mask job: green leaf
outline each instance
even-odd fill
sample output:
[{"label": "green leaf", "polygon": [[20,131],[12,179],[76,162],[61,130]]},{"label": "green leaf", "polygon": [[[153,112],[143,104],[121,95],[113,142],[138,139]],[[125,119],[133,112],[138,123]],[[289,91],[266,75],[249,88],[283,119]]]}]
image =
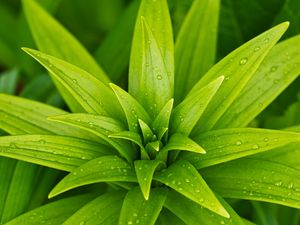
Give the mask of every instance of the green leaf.
[{"label": "green leaf", "polygon": [[137,224],[144,225],[154,225],[157,219],[162,208],[167,195],[167,189],[163,188],[152,188],[151,193],[149,200],[145,200],[139,188],[134,188],[129,191],[124,200],[119,220],[119,225]]},{"label": "green leaf", "polygon": [[166,0],[155,1],[149,0],[143,0],[141,3],[135,27],[130,61],[129,74],[129,93],[133,95],[146,109],[150,110],[149,114],[154,118],[165,104],[172,97],[174,82],[174,51],[171,22],[167,2]]},{"label": "green leaf", "polygon": [[152,180],[154,173],[159,166],[164,166],[164,162],[159,160],[136,160],[134,163],[137,179],[144,197],[147,201],[149,198]]},{"label": "green leaf", "polygon": [[177,225],[187,225],[175,215],[165,208],[164,207],[160,214],[157,220],[156,225],[170,225],[168,224]]},{"label": "green leaf", "polygon": [[263,152],[272,150],[281,146],[284,146],[293,142],[300,141],[300,134],[291,132],[252,128],[251,128],[233,128],[229,129],[213,130],[201,134],[193,139],[206,150],[207,154],[203,155],[184,153],[180,157],[189,161],[198,169],[218,164],[236,159]]},{"label": "green leaf", "polygon": [[56,224],[61,224],[69,217],[89,201],[90,201],[93,195],[87,194],[85,195],[81,195],[63,199],[50,203],[35,209],[24,214],[6,223],[6,225],[20,225],[20,224],[24,225],[43,224],[47,225]]},{"label": "green leaf", "polygon": [[272,162],[268,160],[256,159],[241,159],[211,167],[201,170],[204,178],[213,190],[214,190],[226,198],[232,198],[245,199],[269,202],[283,205],[296,208],[300,208],[300,171],[276,162]]},{"label": "green leaf", "polygon": [[112,84],[110,84],[110,85],[118,99],[125,113],[127,119],[129,130],[134,132],[138,132],[138,119],[141,119],[148,124],[149,124],[151,120],[148,114],[142,106],[128,93],[116,85]]},{"label": "green leaf", "polygon": [[167,198],[165,202],[165,207],[167,208],[181,219],[185,224],[192,225],[199,225],[197,224],[206,225],[218,224],[239,225],[244,225],[242,220],[226,201],[219,197],[218,198],[229,214],[231,218],[225,218],[217,214],[216,214],[205,208],[201,207],[197,204],[174,191],[170,191]]},{"label": "green leaf", "polygon": [[15,136],[8,136],[0,137],[0,155],[3,156],[21,160],[66,171],[70,171],[86,162],[87,161],[98,157],[104,155],[112,154],[113,152],[110,148],[99,143],[73,137],[50,135],[19,135]]},{"label": "green leaf", "polygon": [[224,79],[224,76],[221,76],[202,88],[201,88],[188,96],[174,109],[171,119],[171,129],[172,133],[179,132],[188,136],[189,135],[208,105],[215,94],[220,87]]},{"label": "green leaf", "polygon": [[110,138],[108,136],[116,132],[119,132],[125,129],[122,123],[112,118],[97,115],[87,114],[77,114],[71,113],[73,114],[68,114],[51,117],[47,118],[73,127],[74,128],[79,128],[84,130],[97,136],[101,139],[108,143],[116,149],[120,154],[122,156],[128,160],[128,163],[132,161],[136,154],[135,150],[134,150],[130,144],[123,141],[113,140]]},{"label": "green leaf", "polygon": [[14,69],[14,70],[7,71],[1,74],[0,77],[0,93],[14,94],[16,91],[17,82],[19,74],[18,70]]},{"label": "green leaf", "polygon": [[139,126],[142,132],[144,143],[146,143],[150,142],[153,138],[154,135],[151,129],[143,120],[139,119],[138,120]]},{"label": "green leaf", "polygon": [[94,54],[96,59],[108,74],[112,81],[118,81],[122,78],[123,72],[127,69],[129,61],[130,56],[130,52],[133,33],[135,21],[137,14],[140,2],[139,0],[133,0],[130,4],[124,11],[120,17],[117,23],[108,34],[101,43],[101,44]]},{"label": "green leaf", "polygon": [[195,0],[193,3],[189,11],[184,20],[176,40],[175,51],[175,75],[175,100],[178,101],[182,100],[183,98],[200,78],[212,67],[215,61],[215,56],[217,44],[217,37],[218,21],[220,4],[219,0],[212,1],[208,0]]},{"label": "green leaf", "polygon": [[202,206],[224,217],[229,218],[229,214],[216,197],[212,191],[208,186],[199,173],[193,166],[193,165],[186,161],[181,160],[174,163],[165,170],[163,170],[154,177],[154,179],[170,187],[186,197],[192,200]]},{"label": "green leaf", "polygon": [[299,35],[282,42],[281,42],[274,47],[266,57],[259,68],[236,99],[223,115],[215,126],[215,128],[236,127],[242,127],[248,124],[261,112],[285,89],[297,78],[300,73],[300,67],[296,65],[300,63],[299,45],[300,45],[300,35]]},{"label": "green leaf", "polygon": [[122,159],[116,156],[104,156],[92,160],[75,169],[68,175],[58,183],[50,193],[49,196],[51,198],[59,194],[74,188],[89,184],[101,182],[121,181],[130,182],[136,182],[136,176],[133,170],[129,164]]},{"label": "green leaf", "polygon": [[119,215],[122,205],[122,201],[125,195],[124,191],[115,191],[113,192],[109,192],[98,197],[88,203],[81,208],[65,221],[62,225],[72,225],[76,224],[93,225],[113,225],[117,224]]},{"label": "green leaf", "polygon": [[34,38],[38,47],[41,51],[53,56],[61,59],[77,66],[81,68],[91,74],[104,83],[108,84],[109,80],[102,70],[97,64],[90,54],[87,51],[78,41],[74,36],[73,36],[60,24],[40,6],[33,0],[23,0],[23,5],[27,20]]},{"label": "green leaf", "polygon": [[194,141],[188,137],[179,133],[176,133],[171,136],[168,142],[163,148],[160,152],[159,154],[164,154],[164,153],[169,151],[176,150],[188,151],[193,152],[199,154],[205,154],[206,152],[201,146]]},{"label": "green leaf", "polygon": [[225,76],[225,80],[216,94],[210,103],[194,129],[193,134],[212,129],[221,117],[235,100],[248,82],[252,77],[267,54],[274,45],[279,39],[288,27],[289,23],[285,22],[265,32],[253,39],[249,41],[228,55],[207,72],[203,77],[194,87],[188,95],[191,95],[204,86],[221,75]]},{"label": "green leaf", "polygon": [[164,134],[168,131],[169,125],[169,121],[171,116],[174,100],[173,98],[169,100],[159,113],[154,120],[152,125],[153,131],[157,134],[157,138],[160,140],[163,138]]},{"label": "green leaf", "polygon": [[23,50],[35,59],[49,71],[51,76],[55,78],[73,97],[82,107],[85,111],[89,113],[96,114],[113,117],[122,121],[123,117],[123,112],[112,90],[106,85],[97,79],[87,72],[67,62],[43,53],[32,49],[24,48]]}]

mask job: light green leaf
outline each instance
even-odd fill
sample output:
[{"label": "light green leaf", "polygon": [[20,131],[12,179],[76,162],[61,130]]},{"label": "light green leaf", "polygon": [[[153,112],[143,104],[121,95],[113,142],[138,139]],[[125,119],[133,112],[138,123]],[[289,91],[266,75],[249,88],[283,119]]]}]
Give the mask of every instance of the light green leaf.
[{"label": "light green leaf", "polygon": [[144,143],[148,143],[149,142],[153,139],[154,135],[151,129],[143,120],[139,119],[138,120],[139,126],[142,132]]},{"label": "light green leaf", "polygon": [[112,118],[97,115],[87,114],[77,114],[71,113],[73,114],[66,114],[47,118],[50,120],[56,121],[68,125],[73,127],[71,128],[79,128],[84,130],[97,136],[101,139],[108,143],[116,149],[120,154],[122,156],[128,160],[128,163],[132,161],[136,154],[136,152],[129,143],[123,141],[113,140],[110,138],[108,136],[116,132],[120,132],[125,129],[123,125],[118,121]]},{"label": "light green leaf", "polygon": [[19,74],[18,70],[14,69],[14,70],[7,71],[3,73],[1,73],[0,78],[0,93],[14,94],[16,92],[17,82]]},{"label": "light green leaf", "polygon": [[93,225],[116,225],[118,221],[118,217],[122,206],[122,201],[125,195],[124,191],[116,191],[112,192],[109,192],[98,197],[85,205],[65,221],[62,225],[72,225],[76,224]]},{"label": "light green leaf", "polygon": [[28,212],[6,223],[6,225],[20,225],[20,224],[24,225],[43,224],[48,225],[57,224],[61,224],[69,217],[79,209],[85,204],[92,199],[93,196],[89,194],[84,195],[76,196],[59,200],[45,205]]},{"label": "light green leaf", "polygon": [[166,0],[155,1],[149,0],[143,0],[141,3],[135,27],[130,61],[129,74],[129,93],[133,95],[146,109],[150,110],[150,115],[154,118],[161,109],[172,96],[174,83],[174,50],[172,32],[172,27],[167,2]]},{"label": "light green leaf", "polygon": [[164,166],[164,162],[159,160],[136,160],[134,163],[136,175],[142,192],[145,199],[146,200],[150,199],[149,198],[152,180],[154,173],[159,166]]},{"label": "light green leaf", "polygon": [[242,127],[248,124],[261,112],[285,89],[297,78],[300,73],[300,67],[297,66],[300,62],[299,45],[300,47],[300,35],[294,37],[279,43],[272,49],[252,78],[244,88],[237,98],[220,119],[214,128],[237,127]]},{"label": "light green leaf", "polygon": [[202,206],[224,217],[229,218],[229,214],[216,197],[212,191],[208,186],[199,173],[193,166],[193,165],[186,161],[181,160],[174,163],[165,170],[163,170],[154,177],[154,179],[172,188],[181,194],[197,203]]},{"label": "light green leaf", "polygon": [[23,5],[27,20],[34,38],[39,49],[43,52],[66,61],[79,67],[88,72],[104,83],[108,84],[109,80],[102,70],[97,64],[90,54],[87,51],[78,41],[75,37],[71,34],[60,24],[40,6],[33,0],[23,0]]},{"label": "light green leaf", "polygon": [[159,154],[164,154],[164,153],[169,151],[176,150],[188,151],[200,154],[205,154],[206,152],[201,146],[194,141],[188,137],[179,133],[176,133],[171,136],[168,142],[160,152]]},{"label": "light green leaf", "polygon": [[244,157],[263,152],[272,150],[281,146],[284,146],[293,142],[300,141],[300,134],[291,132],[264,129],[250,128],[233,128],[229,129],[213,130],[201,134],[193,139],[206,150],[207,154],[202,155],[186,153],[182,153],[181,157],[189,161],[198,169]]},{"label": "light green leaf", "polygon": [[97,79],[87,72],[67,62],[43,53],[32,49],[24,48],[23,50],[35,59],[47,69],[50,73],[51,77],[55,77],[55,78],[73,97],[83,108],[88,113],[96,114],[113,117],[122,121],[123,117],[123,112],[112,90],[106,85]]},{"label": "light green leaf", "polygon": [[199,82],[194,86],[189,95],[191,95],[202,87],[203,87],[213,80],[222,75],[225,77],[225,80],[210,103],[194,129],[192,134],[195,134],[212,129],[221,117],[238,96],[242,90],[253,76],[262,61],[270,50],[286,30],[289,24],[288,21],[284,23],[280,24],[249,41],[228,55],[207,72]]},{"label": "light green leaf", "polygon": [[113,154],[113,150],[108,147],[98,143],[73,137],[50,135],[18,135],[16,136],[6,136],[0,137],[0,155],[3,156],[21,160],[61,170],[70,171],[86,162],[87,161],[103,155]]},{"label": "light green leaf", "polygon": [[142,106],[128,93],[116,85],[112,84],[110,84],[111,87],[115,93],[125,113],[127,119],[129,130],[134,132],[138,132],[138,119],[141,119],[148,124],[149,124],[151,120],[148,114]]},{"label": "light green leaf", "polygon": [[205,208],[201,207],[197,204],[174,191],[169,191],[167,198],[165,202],[165,207],[167,208],[176,215],[183,221],[189,225],[200,225],[198,224],[205,225],[220,224],[220,225],[224,224],[229,225],[244,225],[242,220],[226,201],[219,197],[218,198],[229,214],[231,218],[225,218],[217,214],[216,214]]},{"label": "light green leaf", "polygon": [[122,159],[116,156],[104,156],[92,160],[75,169],[68,175],[58,183],[50,193],[49,196],[51,198],[59,194],[71,189],[85,185],[100,182],[120,181],[129,182],[136,182],[137,180],[134,171],[129,164]]},{"label": "light green leaf", "polygon": [[184,20],[176,40],[175,51],[175,62],[176,66],[175,77],[175,99],[178,103],[183,98],[200,78],[212,67],[215,61],[215,56],[217,44],[217,37],[218,21],[220,4],[220,0],[195,0]]},{"label": "light green leaf", "polygon": [[189,135],[208,105],[215,94],[220,87],[224,79],[224,76],[221,76],[202,88],[200,88],[185,98],[174,110],[172,114],[171,121],[171,129],[172,133],[179,132],[184,134],[188,136]]},{"label": "light green leaf", "polygon": [[159,113],[154,120],[152,125],[153,131],[157,134],[157,138],[160,140],[163,138],[164,134],[168,131],[169,125],[169,121],[171,116],[174,100],[173,98],[169,100]]},{"label": "light green leaf", "polygon": [[276,162],[272,162],[268,160],[258,159],[241,159],[211,167],[201,170],[204,178],[213,190],[214,190],[226,198],[232,198],[245,199],[269,202],[283,205],[296,208],[300,208],[300,171]]},{"label": "light green leaf", "polygon": [[129,191],[124,200],[120,216],[118,225],[138,224],[143,225],[154,225],[157,219],[162,208],[167,195],[167,189],[163,188],[153,188],[151,191],[150,198],[146,201],[139,188],[134,188]]}]

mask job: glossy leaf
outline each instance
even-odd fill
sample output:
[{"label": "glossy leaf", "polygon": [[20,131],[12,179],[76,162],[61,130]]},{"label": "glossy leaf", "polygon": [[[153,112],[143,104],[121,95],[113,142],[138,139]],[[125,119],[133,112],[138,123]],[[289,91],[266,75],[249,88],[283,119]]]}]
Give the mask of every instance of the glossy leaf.
[{"label": "glossy leaf", "polygon": [[296,208],[300,208],[300,171],[279,163],[272,162],[268,160],[258,159],[240,159],[230,162],[202,170],[201,171],[204,178],[213,190],[214,190],[226,198],[234,198],[245,199],[269,202],[283,205]]},{"label": "glossy leaf", "polygon": [[59,200],[45,205],[28,212],[6,223],[6,225],[20,225],[20,224],[24,225],[43,224],[47,225],[56,224],[62,224],[65,220],[79,209],[86,203],[92,199],[92,195],[83,195],[71,197]]},{"label": "glossy leaf", "polygon": [[300,134],[291,132],[280,131],[264,129],[250,128],[233,128],[229,129],[213,130],[201,134],[193,139],[206,150],[207,154],[203,155],[184,153],[180,156],[183,158],[190,161],[197,169],[210,166],[255,154],[269,151],[296,141],[300,141]]},{"label": "glossy leaf", "polygon": [[151,129],[143,120],[139,119],[138,121],[140,129],[141,129],[143,136],[144,143],[146,143],[150,142],[153,138],[154,135]]},{"label": "glossy leaf", "polygon": [[208,186],[199,173],[193,166],[193,165],[186,161],[181,160],[174,163],[165,170],[162,171],[155,176],[154,179],[170,187],[191,200],[208,209],[224,217],[229,218],[229,214],[216,197],[212,191]]},{"label": "glossy leaf", "polygon": [[133,95],[146,109],[150,110],[149,114],[153,117],[155,117],[161,109],[172,96],[174,83],[174,52],[171,22],[167,2],[166,0],[157,1],[147,0],[142,0],[136,22],[132,45],[132,49],[130,61],[129,74],[129,93]]},{"label": "glossy leaf", "polygon": [[122,159],[116,156],[104,156],[92,160],[75,169],[68,175],[58,183],[48,196],[51,198],[59,194],[74,188],[85,185],[100,182],[120,181],[129,182],[136,182],[136,177],[134,172],[129,164]]},{"label": "glossy leaf", "polygon": [[137,132],[138,130],[138,119],[141,119],[148,124],[151,120],[148,114],[142,106],[128,93],[116,85],[112,84],[110,84],[118,99],[124,111],[126,116],[129,129],[131,131]]},{"label": "glossy leaf", "polygon": [[82,139],[72,137],[52,135],[18,135],[16,136],[8,136],[0,137],[0,155],[33,163],[58,169],[68,171],[70,171],[79,166],[87,161],[98,157],[104,155],[112,154],[114,152],[108,147],[98,143]]},{"label": "glossy leaf", "polygon": [[134,163],[136,175],[142,192],[145,199],[146,200],[150,199],[149,198],[152,180],[154,173],[159,166],[164,166],[164,162],[159,160],[136,160]]},{"label": "glossy leaf", "polygon": [[139,188],[134,188],[129,191],[124,200],[120,215],[119,221],[119,225],[137,224],[146,225],[154,225],[157,219],[165,201],[167,193],[167,189],[163,188],[152,188],[151,193],[149,200],[145,200],[143,195]]},{"label": "glossy leaf", "polygon": [[215,58],[217,42],[217,35],[220,1],[218,0],[213,1],[209,0],[195,0],[193,3],[189,11],[184,20],[176,40],[175,51],[176,76],[175,77],[175,98],[178,103],[183,98],[200,78],[211,68],[215,61]]},{"label": "glossy leaf", "polygon": [[300,45],[300,35],[294,37],[279,43],[274,47],[266,57],[257,71],[233,103],[224,114],[215,126],[215,128],[240,127],[246,126],[249,123],[273,101],[285,89],[297,78],[300,73],[300,67],[297,66],[300,62],[299,48],[295,47]]},{"label": "glossy leaf", "polygon": [[86,225],[113,225],[117,224],[119,215],[122,205],[122,201],[125,195],[124,191],[115,191],[113,192],[109,192],[98,197],[88,203],[81,208],[66,220],[62,225],[72,225],[80,223]]},{"label": "glossy leaf", "polygon": [[122,121],[123,117],[123,112],[117,101],[117,100],[112,90],[106,85],[97,79],[87,72],[78,67],[59,59],[43,53],[32,49],[24,48],[23,50],[27,52],[31,56],[46,68],[50,73],[51,77],[55,77],[55,78],[72,96],[83,108],[87,112],[92,114],[96,114],[113,117]]},{"label": "glossy leaf", "polygon": [[210,103],[208,107],[198,122],[193,132],[195,134],[212,129],[219,119],[226,111],[232,103],[238,96],[242,90],[253,76],[255,72],[267,54],[286,30],[289,24],[287,21],[265,32],[249,41],[228,55],[207,72],[203,77],[194,87],[189,94],[190,95],[221,75],[225,77],[224,82]]},{"label": "glossy leaf", "polygon": [[205,208],[201,207],[197,204],[174,191],[170,191],[165,202],[165,207],[167,208],[176,215],[183,221],[189,225],[199,225],[197,224],[206,225],[217,224],[240,225],[244,225],[242,220],[226,201],[219,197],[218,198],[229,214],[231,218],[225,218],[217,214],[216,214]]},{"label": "glossy leaf", "polygon": [[187,135],[189,135],[194,127],[197,123],[200,118],[213,97],[217,91],[220,87],[224,79],[224,76],[221,76],[202,88],[201,88],[188,96],[174,109],[171,119],[171,129],[172,133],[181,133]]}]

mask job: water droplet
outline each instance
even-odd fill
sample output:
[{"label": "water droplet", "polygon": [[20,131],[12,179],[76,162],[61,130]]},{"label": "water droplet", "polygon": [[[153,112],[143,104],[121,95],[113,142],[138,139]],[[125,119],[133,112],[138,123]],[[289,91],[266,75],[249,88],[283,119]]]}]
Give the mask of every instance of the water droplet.
[{"label": "water droplet", "polygon": [[236,145],[239,146],[242,144],[242,140],[241,142],[240,140],[236,142]]},{"label": "water droplet", "polygon": [[75,84],[77,84],[77,80],[76,79],[72,79],[72,82]]},{"label": "water droplet", "polygon": [[279,79],[274,79],[273,82],[275,84],[279,83]]},{"label": "water droplet", "polygon": [[256,52],[260,50],[260,47],[256,46],[258,47],[255,47],[254,51]]},{"label": "water droplet", "polygon": [[242,58],[240,61],[240,65],[245,65],[247,63],[248,59],[249,58],[244,57],[246,58]]},{"label": "water droplet", "polygon": [[290,183],[288,186],[289,189],[292,189],[294,185],[293,183]]},{"label": "water droplet", "polygon": [[278,66],[272,66],[270,70],[271,72],[275,72],[277,70]]},{"label": "water droplet", "polygon": [[220,223],[220,224],[225,225],[225,222],[222,220]]},{"label": "water droplet", "polygon": [[267,138],[266,136],[264,139],[265,142],[268,142],[269,140],[268,136]]},{"label": "water droplet", "polygon": [[277,186],[281,186],[282,185],[282,181],[279,181],[274,184]]},{"label": "water droplet", "polygon": [[126,224],[131,225],[134,223],[132,221],[127,221],[129,222]]},{"label": "water droplet", "polygon": [[264,40],[264,44],[267,44],[269,42],[269,38],[265,38]]},{"label": "water droplet", "polygon": [[161,75],[157,75],[157,79],[160,80],[162,79],[162,76]]},{"label": "water droplet", "polygon": [[254,145],[253,145],[252,149],[258,149],[260,147],[256,144]]},{"label": "water droplet", "polygon": [[196,189],[195,192],[198,193],[201,191],[198,189]]},{"label": "water droplet", "polygon": [[136,221],[136,224],[139,224],[140,220],[138,219],[136,219],[135,223]]},{"label": "water droplet", "polygon": [[186,183],[189,183],[190,181],[187,177],[185,180]]}]

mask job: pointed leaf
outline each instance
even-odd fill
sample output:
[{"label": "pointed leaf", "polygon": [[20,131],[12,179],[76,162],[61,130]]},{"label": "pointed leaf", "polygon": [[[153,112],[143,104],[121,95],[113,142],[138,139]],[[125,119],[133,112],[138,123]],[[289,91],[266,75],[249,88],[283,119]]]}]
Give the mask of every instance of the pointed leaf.
[{"label": "pointed leaf", "polygon": [[0,137],[0,155],[29,162],[62,170],[69,171],[81,165],[87,161],[103,155],[113,154],[112,149],[99,143],[73,137],[50,135],[19,135],[17,136],[8,136]]},{"label": "pointed leaf", "polygon": [[154,179],[172,188],[181,194],[197,203],[202,206],[224,217],[230,218],[228,212],[227,212],[203,179],[197,170],[190,163],[186,161],[181,160],[174,163],[169,167],[165,170],[163,170],[154,177]]},{"label": "pointed leaf", "polygon": [[157,138],[160,140],[162,139],[164,135],[167,131],[169,127],[169,121],[171,116],[174,100],[173,98],[169,100],[159,113],[154,120],[153,125],[152,123],[153,131],[157,134]]},{"label": "pointed leaf", "polygon": [[244,225],[243,221],[237,214],[230,206],[227,202],[220,197],[217,197],[229,214],[231,218],[225,218],[217,214],[216,214],[205,208],[201,207],[197,204],[174,191],[169,191],[168,197],[165,202],[165,207],[167,208],[176,215],[187,224],[192,225],[199,225],[197,224],[206,225],[218,224],[235,225]]},{"label": "pointed leaf", "polygon": [[117,224],[119,215],[122,205],[122,201],[126,194],[122,191],[118,191],[116,192],[109,192],[100,196],[86,204],[65,221],[62,225],[72,225],[80,223],[86,225],[113,225]]},{"label": "pointed leaf", "polygon": [[211,167],[201,170],[203,176],[212,189],[227,198],[233,198],[254,200],[274,203],[296,208],[300,208],[300,171],[276,162],[272,162],[268,160],[256,159],[241,159]]},{"label": "pointed leaf", "polygon": [[284,23],[280,24],[249,41],[231,53],[223,59],[205,74],[201,80],[197,83],[189,94],[190,95],[221,75],[225,76],[225,80],[199,121],[194,129],[193,133],[196,134],[202,131],[206,131],[211,129],[234,101],[237,98],[241,91],[252,77],[262,61],[270,50],[286,30],[289,24],[288,21]]},{"label": "pointed leaf", "polygon": [[145,200],[148,200],[149,198],[151,185],[153,176],[156,169],[160,166],[164,166],[164,162],[159,160],[137,160],[134,162],[135,168],[135,170],[139,184]]},{"label": "pointed leaf", "polygon": [[128,125],[130,131],[138,132],[138,119],[142,119],[144,121],[148,124],[151,122],[150,118],[148,114],[145,110],[132,96],[122,89],[116,85],[112,84],[110,84],[111,87],[115,93],[125,113],[127,119]]},{"label": "pointed leaf", "polygon": [[182,25],[176,40],[175,51],[176,76],[175,77],[175,98],[177,102],[183,98],[194,85],[210,68],[214,63],[217,44],[217,33],[220,2],[219,0],[195,0],[192,5]]},{"label": "pointed leaf", "polygon": [[24,225],[43,224],[47,225],[56,224],[61,224],[69,217],[89,201],[90,201],[93,196],[89,194],[85,195],[76,196],[59,200],[54,202],[49,203],[45,205],[28,212],[6,223],[6,225],[20,225],[20,224]]},{"label": "pointed leaf", "polygon": [[252,128],[251,128],[233,128],[229,129],[223,129],[204,132],[193,139],[206,150],[207,154],[202,155],[186,153],[182,153],[181,157],[189,161],[198,169],[225,162],[255,154],[275,149],[293,142],[300,141],[300,134],[291,132]]},{"label": "pointed leaf", "polygon": [[285,89],[297,78],[300,73],[300,67],[298,66],[300,62],[299,45],[300,47],[300,35],[294,37],[279,43],[272,49],[252,78],[244,88],[237,98],[224,114],[215,126],[216,128],[237,127],[245,126],[249,123],[261,112]]},{"label": "pointed leaf", "polygon": [[221,76],[202,88],[201,88],[188,96],[174,109],[171,119],[171,129],[172,133],[179,132],[184,134],[188,136],[189,135],[208,105],[209,103],[220,87],[224,79],[224,76]]},{"label": "pointed leaf", "polygon": [[49,71],[51,76],[55,78],[64,88],[68,90],[75,100],[83,107],[85,111],[89,113],[103,115],[107,115],[121,120],[122,122],[123,116],[123,112],[112,90],[106,85],[97,79],[87,72],[67,62],[43,53],[32,49],[24,48],[23,50],[35,59],[41,64]]},{"label": "pointed leaf", "polygon": [[124,200],[119,220],[119,225],[137,224],[144,225],[154,225],[157,219],[162,208],[167,195],[167,189],[163,188],[152,188],[149,200],[145,200],[139,188],[134,188],[129,191]]},{"label": "pointed leaf", "polygon": [[148,110],[150,110],[149,114],[154,118],[161,109],[172,96],[174,83],[174,50],[172,32],[172,27],[167,2],[166,0],[155,1],[149,0],[143,0],[141,3],[138,15],[132,44],[132,48],[129,71],[129,92]]},{"label": "pointed leaf", "polygon": [[139,119],[138,118],[139,125],[141,129],[143,136],[144,143],[146,143],[150,142],[153,138],[154,135],[151,129],[143,120]]},{"label": "pointed leaf", "polygon": [[108,137],[112,133],[119,132],[125,129],[123,125],[118,121],[112,118],[108,117],[101,116],[89,114],[77,114],[71,113],[73,114],[68,114],[50,117],[48,119],[72,126],[72,128],[80,128],[99,137],[112,146],[129,162],[131,162],[135,156],[136,152],[129,143],[122,141],[115,140],[115,141]]},{"label": "pointed leaf", "polygon": [[101,182],[119,181],[132,182],[136,182],[136,176],[133,170],[129,164],[122,159],[116,156],[104,156],[92,160],[75,169],[68,175],[58,183],[50,193],[49,196],[51,198],[59,194],[74,188],[89,184]]}]

